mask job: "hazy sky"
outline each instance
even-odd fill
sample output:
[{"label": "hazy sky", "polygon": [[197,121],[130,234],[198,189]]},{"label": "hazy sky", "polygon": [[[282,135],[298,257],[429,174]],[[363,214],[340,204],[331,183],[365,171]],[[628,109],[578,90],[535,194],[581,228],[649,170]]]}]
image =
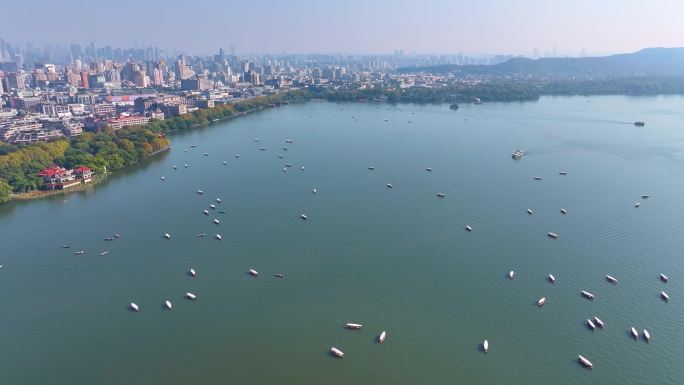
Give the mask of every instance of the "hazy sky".
[{"label": "hazy sky", "polygon": [[175,48],[192,53],[211,53],[234,42],[239,53],[274,52],[311,52],[386,53],[398,49],[423,53],[530,53],[535,47],[542,53],[556,46],[559,54],[579,53],[584,47],[588,53],[627,52],[654,46],[684,46],[684,0],[362,0],[237,0],[6,0],[0,7],[0,37],[10,42],[44,44],[88,43],[95,38],[97,47],[107,45],[126,47],[154,45],[171,50]]}]

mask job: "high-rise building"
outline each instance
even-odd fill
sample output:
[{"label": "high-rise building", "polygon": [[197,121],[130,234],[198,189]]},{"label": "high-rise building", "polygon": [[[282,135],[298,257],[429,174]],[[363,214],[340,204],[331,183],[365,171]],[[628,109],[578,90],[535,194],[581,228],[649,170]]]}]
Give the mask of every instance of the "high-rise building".
[{"label": "high-rise building", "polygon": [[145,88],[149,86],[149,76],[147,76],[145,72],[140,70],[135,72],[134,77],[134,83],[136,87]]},{"label": "high-rise building", "polygon": [[7,80],[8,88],[12,89],[21,90],[25,89],[25,76],[22,70],[21,71],[11,73],[7,76]]},{"label": "high-rise building", "polygon": [[89,88],[89,80],[88,82],[89,71],[87,70],[82,70],[80,76],[81,74],[81,87],[85,88]]}]

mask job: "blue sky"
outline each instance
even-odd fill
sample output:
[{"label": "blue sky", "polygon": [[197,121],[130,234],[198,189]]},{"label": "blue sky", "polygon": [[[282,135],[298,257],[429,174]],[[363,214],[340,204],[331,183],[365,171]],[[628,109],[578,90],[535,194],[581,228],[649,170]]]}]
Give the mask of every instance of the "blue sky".
[{"label": "blue sky", "polygon": [[0,37],[10,42],[49,44],[87,43],[95,38],[97,46],[109,45],[126,47],[154,45],[169,49],[175,48],[191,53],[210,53],[234,43],[239,53],[276,52],[309,52],[386,53],[398,49],[423,53],[497,53],[530,54],[535,47],[541,54],[556,47],[559,54],[577,54],[583,49],[592,54],[634,51],[644,47],[663,46],[684,46],[684,0],[393,0],[348,0],[344,1],[308,0],[241,0],[23,0],[2,2],[0,9]]}]

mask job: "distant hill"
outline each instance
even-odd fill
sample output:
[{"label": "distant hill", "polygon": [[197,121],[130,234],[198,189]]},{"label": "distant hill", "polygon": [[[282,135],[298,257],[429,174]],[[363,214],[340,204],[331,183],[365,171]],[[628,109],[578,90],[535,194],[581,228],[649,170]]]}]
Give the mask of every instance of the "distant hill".
[{"label": "distant hill", "polygon": [[544,58],[540,59],[516,58],[494,65],[443,65],[431,67],[401,68],[396,71],[400,73],[411,73],[420,72],[441,73],[495,75],[503,76],[514,75],[559,76],[559,77],[576,76],[590,77],[597,76],[621,77],[628,76],[675,76],[684,75],[684,47],[682,48],[647,48],[634,53],[612,55],[600,57],[566,58]]}]

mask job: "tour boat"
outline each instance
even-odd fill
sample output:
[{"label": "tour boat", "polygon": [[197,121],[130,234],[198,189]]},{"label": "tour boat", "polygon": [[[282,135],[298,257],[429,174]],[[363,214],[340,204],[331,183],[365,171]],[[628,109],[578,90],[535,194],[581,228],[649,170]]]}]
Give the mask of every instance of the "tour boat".
[{"label": "tour boat", "polygon": [[595,330],[596,328],[595,324],[593,323],[591,319],[587,319],[587,324],[588,326],[591,330]]},{"label": "tour boat", "polygon": [[133,311],[139,311],[139,307],[138,305],[134,303],[130,303],[129,306],[129,308]]},{"label": "tour boat", "polygon": [[611,283],[614,284],[618,283],[617,282],[617,279],[609,275],[606,275],[606,280]]},{"label": "tour boat", "polygon": [[669,301],[669,299],[670,299],[668,294],[663,291],[660,292],[661,298],[665,301]]},{"label": "tour boat", "polygon": [[393,185],[391,184],[387,184],[388,189],[389,188],[393,188]]},{"label": "tour boat", "polygon": [[191,268],[188,273],[190,274],[188,275],[194,276],[192,277],[196,276],[196,271],[192,268]]},{"label": "tour boat", "polygon": [[592,300],[594,299],[594,295],[591,293],[586,291],[582,291],[581,294],[586,298]]},{"label": "tour boat", "polygon": [[567,214],[567,210],[563,208],[560,209],[561,214]]},{"label": "tour boat", "polygon": [[217,240],[221,240],[222,238],[223,237],[219,234],[216,234],[215,237]]},{"label": "tour boat", "polygon": [[599,327],[602,328],[604,328],[605,325],[603,321],[596,316],[595,315],[594,320],[595,324]]},{"label": "tour boat", "polygon": [[533,210],[529,209],[527,209],[527,213],[531,215],[533,214]]},{"label": "tour boat", "polygon": [[382,331],[378,337],[377,339],[378,343],[383,343],[385,341],[386,337],[386,331]]},{"label": "tour boat", "polygon": [[465,225],[465,229],[470,232],[472,231],[472,227],[469,225]]},{"label": "tour boat", "polygon": [[217,219],[215,219],[212,221],[216,224],[219,224],[221,222]]},{"label": "tour boat", "polygon": [[343,358],[344,354],[345,353],[335,347],[331,347],[330,350],[331,353],[335,356],[339,358]]},{"label": "tour boat", "polygon": [[553,274],[549,274],[548,277],[549,282],[553,283],[555,282],[555,278]]},{"label": "tour boat", "polygon": [[170,234],[166,233],[164,234],[164,238],[169,239],[171,238]]},{"label": "tour boat", "polygon": [[189,299],[192,300],[196,299],[196,295],[192,293],[188,292],[184,295]]},{"label": "tour boat", "polygon": [[85,251],[81,250],[80,251],[76,251],[74,254],[76,255],[80,255],[85,254]]},{"label": "tour boat", "polygon": [[361,329],[363,325],[362,324],[352,323],[346,323],[345,327],[348,329]]},{"label": "tour boat", "polygon": [[169,310],[173,309],[172,308],[172,303],[169,301],[167,299],[164,303],[165,308]]},{"label": "tour boat", "polygon": [[589,368],[589,369],[593,368],[593,364],[586,358],[581,355],[578,355],[579,362],[585,367]]},{"label": "tour boat", "polygon": [[558,238],[558,234],[552,232],[548,232],[547,235],[551,238],[556,239]]},{"label": "tour boat", "polygon": [[514,275],[514,271],[512,270],[510,271],[509,271],[508,275],[509,279],[513,279]]},{"label": "tour boat", "polygon": [[444,198],[445,196],[445,194],[443,193],[437,193],[436,196],[440,198]]},{"label": "tour boat", "polygon": [[107,249],[106,251],[104,251],[98,254],[101,256],[104,256],[110,253],[109,249],[108,251]]},{"label": "tour boat", "polygon": [[631,327],[630,330],[630,332],[634,339],[637,339],[638,338],[638,334],[637,330],[633,327]]},{"label": "tour boat", "polygon": [[284,278],[284,275],[280,273],[276,273],[272,275],[275,277],[278,278]]},{"label": "tour boat", "polygon": [[542,177],[533,177],[533,179],[538,181],[542,180]]},{"label": "tour boat", "polygon": [[300,216],[301,219],[305,221],[308,219],[307,215],[303,213],[301,213]]},{"label": "tour boat", "polygon": [[258,272],[257,271],[253,269],[249,269],[249,274],[253,276],[258,276]]},{"label": "tour boat", "polygon": [[540,307],[544,305],[546,301],[546,299],[547,298],[543,297],[538,300],[537,305]]},{"label": "tour boat", "polygon": [[209,215],[209,211],[207,210],[203,210],[203,212],[205,215]]},{"label": "tour boat", "polygon": [[644,340],[645,338],[646,342],[649,342],[650,338],[650,336],[649,332],[645,329],[643,331]]},{"label": "tour boat", "polygon": [[660,274],[660,280],[664,282],[668,282],[668,280],[669,278],[665,275],[664,274]]},{"label": "tour boat", "polygon": [[483,342],[482,347],[484,353],[485,351],[485,354],[488,350],[489,346],[488,340],[485,339]]}]

